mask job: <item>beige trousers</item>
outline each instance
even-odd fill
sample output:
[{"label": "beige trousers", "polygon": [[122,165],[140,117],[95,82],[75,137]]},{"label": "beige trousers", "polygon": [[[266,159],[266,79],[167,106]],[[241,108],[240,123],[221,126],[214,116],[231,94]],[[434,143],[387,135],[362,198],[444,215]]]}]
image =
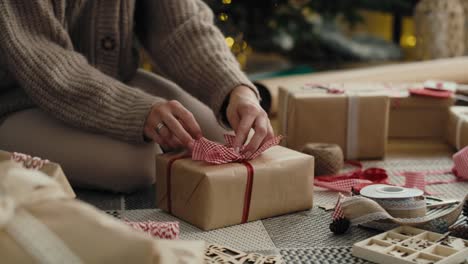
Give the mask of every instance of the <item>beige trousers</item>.
[{"label": "beige trousers", "polygon": [[[114,139],[100,134],[93,134],[65,124],[54,119],[38,109],[30,109],[15,113],[7,117],[0,125],[0,149],[25,153],[47,159],[59,163],[73,186],[109,190],[119,192],[130,192],[140,187],[154,183],[155,179],[155,156],[160,150],[155,143],[139,144],[132,144]],[[193,113],[200,125],[205,137],[214,140],[221,141],[223,134],[227,132],[217,122],[213,112],[205,105],[187,93],[174,83],[154,74],[139,70],[129,85],[137,87],[151,94],[169,99],[177,100]]]}]

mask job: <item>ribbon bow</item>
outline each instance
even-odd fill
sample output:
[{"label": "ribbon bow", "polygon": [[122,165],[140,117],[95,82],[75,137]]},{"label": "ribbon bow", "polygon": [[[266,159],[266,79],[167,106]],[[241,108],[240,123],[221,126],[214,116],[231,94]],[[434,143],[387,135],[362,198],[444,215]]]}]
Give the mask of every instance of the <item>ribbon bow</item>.
[{"label": "ribbon bow", "polygon": [[240,150],[236,151],[233,146],[234,136],[230,135],[224,135],[227,144],[223,145],[209,140],[205,138],[200,139],[195,141],[193,150],[192,155],[192,160],[203,161],[213,164],[225,164],[229,163],[236,162],[246,161],[254,159],[271,147],[279,144],[283,136],[277,136],[265,142],[261,145],[257,151],[248,156],[245,155],[244,150],[245,146],[242,146]]}]

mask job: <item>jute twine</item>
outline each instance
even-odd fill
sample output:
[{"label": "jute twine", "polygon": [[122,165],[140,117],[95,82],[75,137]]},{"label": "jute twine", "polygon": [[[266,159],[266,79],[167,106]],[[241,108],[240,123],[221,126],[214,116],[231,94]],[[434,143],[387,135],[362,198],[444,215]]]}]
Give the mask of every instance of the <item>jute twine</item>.
[{"label": "jute twine", "polygon": [[343,168],[344,160],[343,153],[341,149],[338,145],[334,144],[316,143],[310,143],[303,146],[302,152],[311,155],[315,157],[315,176],[326,175],[331,175],[336,174]]}]

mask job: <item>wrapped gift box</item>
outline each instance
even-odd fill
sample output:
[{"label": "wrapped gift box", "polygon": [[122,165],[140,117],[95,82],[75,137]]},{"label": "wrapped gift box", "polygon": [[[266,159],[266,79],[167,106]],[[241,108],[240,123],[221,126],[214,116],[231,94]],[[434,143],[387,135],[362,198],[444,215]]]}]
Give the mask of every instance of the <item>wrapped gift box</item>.
[{"label": "wrapped gift box", "polygon": [[0,162],[12,160],[16,158],[19,162],[23,164],[23,166],[27,166],[30,162],[32,167],[34,161],[40,164],[37,169],[50,177],[55,181],[59,183],[59,184],[67,194],[67,196],[71,198],[75,198],[76,196],[67,179],[60,165],[56,163],[42,160],[35,158],[28,156],[24,154],[12,153],[0,150]]},{"label": "wrapped gift box", "polygon": [[68,194],[59,183],[40,171],[32,169],[26,169],[16,162],[3,160],[0,164],[0,189],[2,190],[0,198],[0,254],[2,258],[2,263],[144,263],[151,264],[174,263],[203,263],[204,241],[178,241],[156,240],[147,234],[136,230],[115,218],[108,215],[94,207],[72,198]]},{"label": "wrapped gift box", "polygon": [[389,124],[389,138],[416,138],[439,139],[443,139],[446,133],[447,121],[449,109],[455,102],[455,98],[437,98],[421,96],[410,96],[408,92],[408,88],[422,88],[422,84],[401,84],[394,87],[400,87],[402,93],[407,95],[391,98],[391,106]]},{"label": "wrapped gift box", "polygon": [[370,92],[355,90],[343,93],[334,93],[318,88],[300,86],[280,88],[279,132],[285,136],[284,145],[290,148],[298,150],[308,143],[315,142],[338,144],[342,149],[346,159],[382,158],[385,153],[388,127],[389,105],[389,96]]},{"label": "wrapped gift box", "polygon": [[450,108],[449,113],[448,120],[448,124],[446,132],[446,141],[452,146],[459,150],[467,146],[468,146],[468,107],[464,106],[454,106]]},{"label": "wrapped gift box", "polygon": [[446,131],[447,118],[449,109],[455,102],[455,98],[440,98],[410,95],[409,89],[424,89],[424,83],[348,83],[343,87],[347,90],[358,90],[365,91],[369,93],[388,95],[390,98],[389,129],[388,134],[389,138],[400,139],[415,139],[419,138],[436,139],[443,139]]},{"label": "wrapped gift box", "polygon": [[190,158],[184,158],[177,154],[166,154],[158,155],[156,159],[156,189],[157,203],[158,207],[204,230],[209,230],[308,209],[312,208],[312,199],[314,167],[314,157],[279,146],[274,146],[253,160],[241,163],[232,163],[220,165],[212,165],[202,161],[195,161]]}]

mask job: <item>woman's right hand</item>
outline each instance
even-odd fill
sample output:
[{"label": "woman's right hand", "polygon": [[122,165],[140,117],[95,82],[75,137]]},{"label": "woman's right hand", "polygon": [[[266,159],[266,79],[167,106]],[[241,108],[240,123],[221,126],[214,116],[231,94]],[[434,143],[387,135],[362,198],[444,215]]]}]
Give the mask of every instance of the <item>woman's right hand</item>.
[{"label": "woman's right hand", "polygon": [[202,137],[202,133],[199,125],[191,112],[186,109],[181,103],[175,100],[171,100],[163,103],[159,103],[153,106],[146,120],[144,131],[145,136],[153,140],[157,143],[165,150],[174,150],[182,148],[192,150],[193,146],[193,141]]}]

